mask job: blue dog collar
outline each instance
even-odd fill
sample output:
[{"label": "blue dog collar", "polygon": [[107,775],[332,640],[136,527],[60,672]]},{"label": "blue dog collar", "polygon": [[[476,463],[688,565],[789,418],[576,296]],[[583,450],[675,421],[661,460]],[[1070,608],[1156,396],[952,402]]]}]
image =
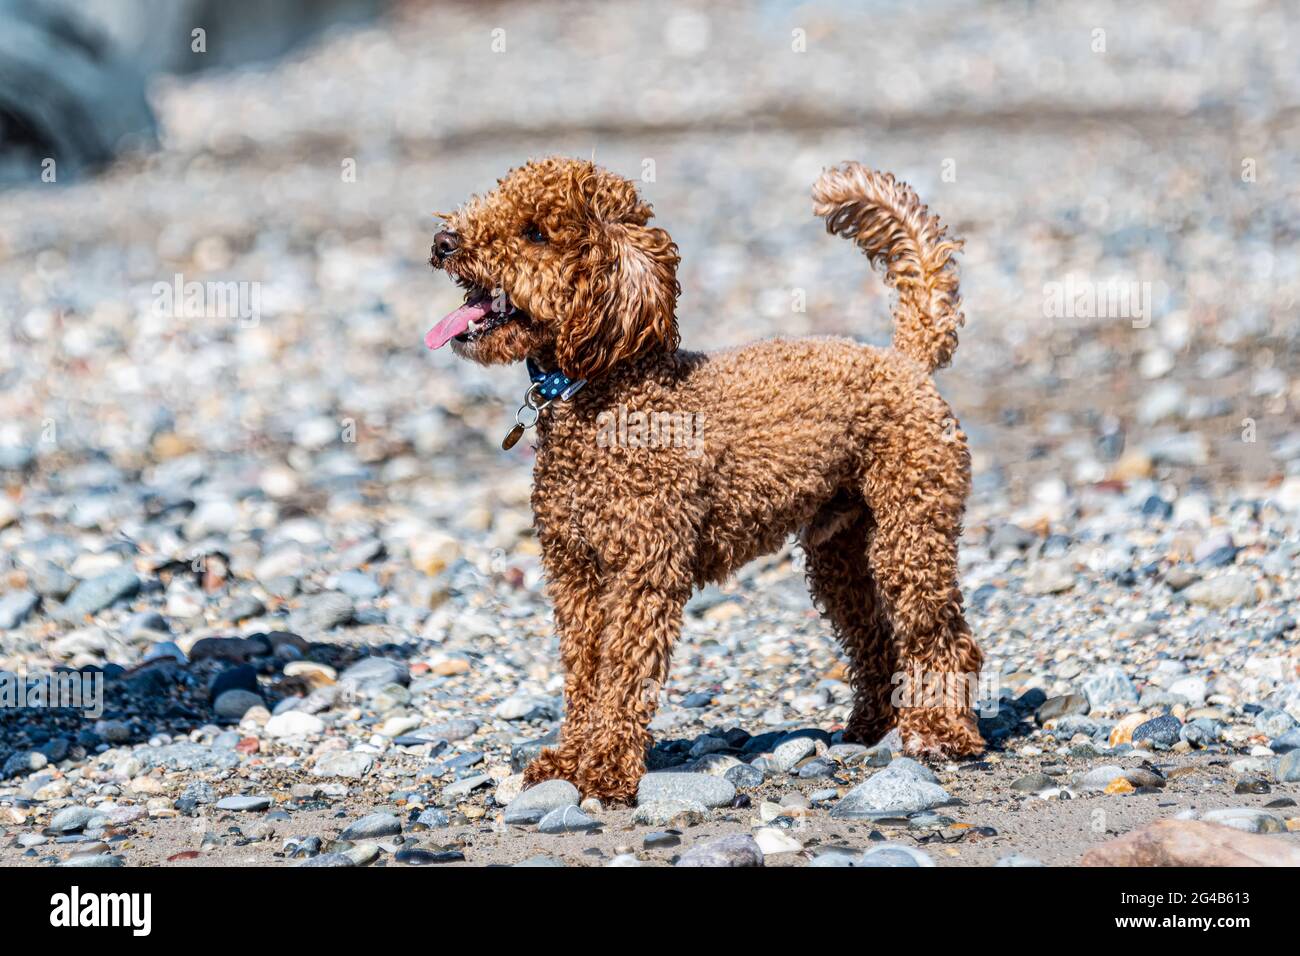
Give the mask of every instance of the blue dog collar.
[{"label": "blue dog collar", "polygon": [[548,373],[542,370],[530,356],[526,360],[527,369],[533,385],[537,386],[537,393],[546,403],[558,398],[562,401],[569,401],[586,383],[585,379],[572,380],[559,369]]},{"label": "blue dog collar", "polygon": [[560,370],[545,372],[528,356],[526,363],[531,383],[524,397],[524,404],[517,410],[515,423],[502,441],[502,448],[507,451],[514,446],[527,429],[536,425],[542,411],[557,399],[567,402],[587,383],[585,379],[572,380]]}]

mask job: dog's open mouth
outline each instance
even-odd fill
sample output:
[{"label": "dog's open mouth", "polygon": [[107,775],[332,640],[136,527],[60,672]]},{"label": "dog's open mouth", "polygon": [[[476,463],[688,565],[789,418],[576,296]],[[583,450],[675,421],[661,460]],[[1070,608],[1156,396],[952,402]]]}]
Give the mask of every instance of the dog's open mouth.
[{"label": "dog's open mouth", "polygon": [[431,349],[438,349],[454,338],[459,343],[471,343],[512,321],[527,320],[526,313],[514,306],[504,293],[497,297],[479,287],[469,287],[464,304],[439,321],[425,336],[425,345]]}]

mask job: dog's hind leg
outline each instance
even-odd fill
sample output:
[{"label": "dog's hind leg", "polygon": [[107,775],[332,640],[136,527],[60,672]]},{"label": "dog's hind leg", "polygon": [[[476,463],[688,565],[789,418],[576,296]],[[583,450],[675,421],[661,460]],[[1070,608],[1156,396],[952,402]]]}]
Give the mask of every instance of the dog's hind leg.
[{"label": "dog's hind leg", "polygon": [[953,757],[980,752],[983,748],[973,709],[983,657],[964,618],[958,578],[958,541],[969,482],[969,457],[964,437],[939,415],[913,414],[899,420],[887,436],[888,444],[875,455],[865,478],[865,496],[876,523],[868,552],[871,569],[892,628],[902,682],[896,709],[905,752]]},{"label": "dog's hind leg", "polygon": [[894,636],[878,597],[876,581],[870,570],[867,551],[874,524],[868,510],[859,502],[850,509],[828,508],[800,536],[807,563],[807,575],[814,602],[832,626],[848,658],[855,703],[844,734],[846,741],[875,745],[894,725],[897,717],[891,701],[891,678],[897,669]]}]

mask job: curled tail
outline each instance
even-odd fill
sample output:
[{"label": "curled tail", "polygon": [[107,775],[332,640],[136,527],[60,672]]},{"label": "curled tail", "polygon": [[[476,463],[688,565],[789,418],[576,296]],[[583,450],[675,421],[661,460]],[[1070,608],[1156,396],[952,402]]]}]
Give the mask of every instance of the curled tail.
[{"label": "curled tail", "polygon": [[874,265],[884,264],[886,282],[897,290],[899,298],[895,313],[894,347],[931,370],[947,365],[957,345],[957,330],[964,322],[958,290],[958,273],[953,255],[963,243],[948,239],[939,217],[928,212],[911,187],[889,174],[871,170],[854,161],[824,172],[813,187],[816,214],[825,218],[828,231],[853,239]]}]

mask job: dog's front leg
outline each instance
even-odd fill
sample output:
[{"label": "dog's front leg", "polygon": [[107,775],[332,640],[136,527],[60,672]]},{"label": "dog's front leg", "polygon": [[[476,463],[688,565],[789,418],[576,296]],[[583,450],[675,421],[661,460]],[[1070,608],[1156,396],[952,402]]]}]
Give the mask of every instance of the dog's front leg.
[{"label": "dog's front leg", "polygon": [[683,606],[690,592],[690,582],[651,582],[636,574],[622,575],[607,597],[605,626],[601,636],[599,665],[596,677],[597,692],[585,731],[585,741],[579,771],[579,786],[584,794],[620,803],[634,800],[651,740],[649,725],[657,708],[660,691],[667,678],[671,651],[680,632]]},{"label": "dog's front leg", "polygon": [[579,761],[587,734],[588,719],[594,703],[600,638],[603,624],[602,591],[592,557],[543,539],[544,563],[548,579],[547,592],[552,602],[560,640],[561,657],[565,671],[565,711],[559,746],[543,750],[525,769],[525,785],[530,786],[547,779],[561,778],[577,783],[579,778]]}]

